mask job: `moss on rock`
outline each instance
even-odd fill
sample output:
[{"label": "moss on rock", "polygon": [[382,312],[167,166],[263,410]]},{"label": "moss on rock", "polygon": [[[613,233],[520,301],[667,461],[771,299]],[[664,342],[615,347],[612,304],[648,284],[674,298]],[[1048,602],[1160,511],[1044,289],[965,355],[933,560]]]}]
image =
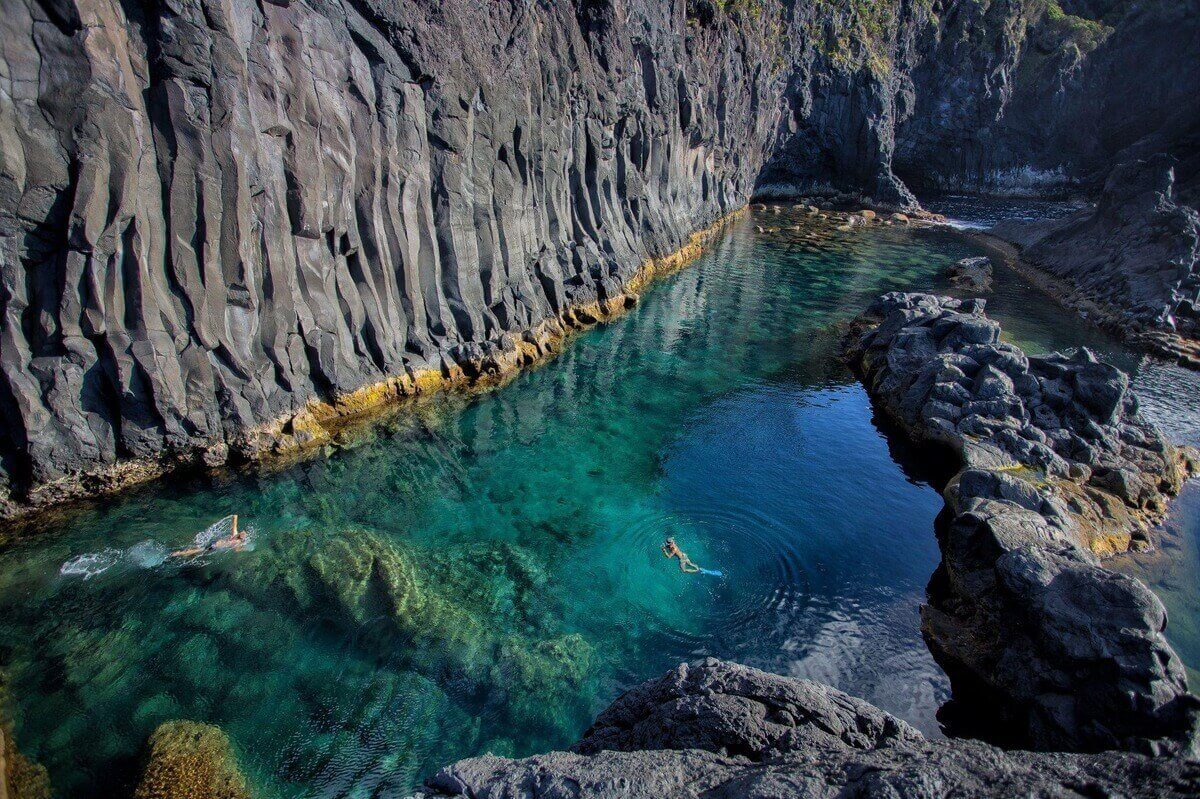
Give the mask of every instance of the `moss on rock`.
[{"label": "moss on rock", "polygon": [[134,793],[134,799],[249,799],[251,795],[244,777],[239,770],[228,736],[215,726],[189,721],[171,721],[160,725],[150,737],[148,759],[140,781]]},{"label": "moss on rock", "polygon": [[[48,773],[45,767],[31,760],[18,750],[16,745],[11,720],[0,714],[0,799],[50,799],[51,791]],[[9,705],[9,689],[6,675],[0,671],[0,711]]]}]

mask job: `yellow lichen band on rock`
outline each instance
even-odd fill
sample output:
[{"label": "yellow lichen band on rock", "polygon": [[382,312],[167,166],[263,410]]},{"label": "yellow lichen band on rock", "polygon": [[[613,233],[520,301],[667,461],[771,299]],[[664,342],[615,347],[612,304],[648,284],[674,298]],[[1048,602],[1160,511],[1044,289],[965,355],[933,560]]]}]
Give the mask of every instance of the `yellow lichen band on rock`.
[{"label": "yellow lichen band on rock", "polygon": [[427,369],[389,378],[328,400],[312,399],[299,411],[248,432],[241,438],[240,449],[252,460],[286,459],[331,442],[335,434],[354,422],[364,420],[404,399],[444,390],[485,389],[504,383],[522,369],[539,363],[560,352],[566,339],[572,334],[612,320],[634,307],[647,287],[654,281],[678,271],[697,259],[716,236],[731,222],[747,212],[745,205],[690,236],[686,244],[669,255],[647,259],[624,285],[622,292],[609,298],[573,306],[523,332],[506,334],[501,338],[498,350],[478,359],[447,365],[442,371]]},{"label": "yellow lichen band on rock", "polygon": [[233,453],[249,461],[289,460],[332,442],[337,433],[407,399],[445,390],[489,389],[507,382],[521,369],[538,364],[560,352],[570,335],[616,318],[636,305],[642,293],[653,281],[666,276],[693,262],[728,224],[745,214],[749,206],[743,206],[690,236],[682,247],[669,255],[649,258],[637,269],[617,296],[574,306],[523,331],[504,334],[499,340],[500,349],[476,360],[447,364],[441,369],[421,369],[395,375],[328,400],[312,399],[298,410],[238,434],[231,443],[219,439],[185,452],[125,460],[39,484],[22,500],[0,493],[0,520],[12,520],[74,500],[111,494],[158,478],[180,467],[200,465],[216,467],[226,464]]},{"label": "yellow lichen band on rock", "polygon": [[134,799],[251,799],[245,779],[238,768],[228,737],[216,726],[187,721],[172,721],[161,724],[150,737],[149,756],[139,784],[134,793]]}]

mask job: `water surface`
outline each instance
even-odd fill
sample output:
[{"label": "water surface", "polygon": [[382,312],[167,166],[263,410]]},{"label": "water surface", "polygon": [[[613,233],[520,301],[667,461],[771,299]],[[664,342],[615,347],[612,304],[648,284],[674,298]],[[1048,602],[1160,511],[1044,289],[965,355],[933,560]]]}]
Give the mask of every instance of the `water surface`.
[{"label": "water surface", "polygon": [[[949,687],[920,638],[917,610],[939,555],[932,530],[944,469],[881,432],[865,393],[834,357],[840,326],[883,290],[936,288],[948,263],[979,252],[952,232],[875,228],[813,243],[792,232],[755,234],[754,225],[781,222],[773,216],[740,221],[697,264],[653,288],[634,312],[575,341],[562,356],[493,393],[418,402],[323,458],[278,471],[177,480],[87,507],[0,552],[0,662],[9,675],[18,740],[29,755],[46,765],[61,797],[125,795],[147,735],[162,721],[180,718],[217,723],[230,735],[254,787],[265,797],[402,795],[441,763],[487,751],[518,756],[570,744],[617,693],[684,660],[709,655],[832,683],[938,735],[935,713]],[[1005,273],[991,306],[1015,341],[1034,350],[1087,342],[1137,370],[1142,362]],[[235,511],[254,530],[252,550],[158,563],[164,551],[183,546],[214,520]],[[721,578],[684,574],[658,550],[667,535]],[[62,565],[91,553],[94,575],[62,574]]]}]

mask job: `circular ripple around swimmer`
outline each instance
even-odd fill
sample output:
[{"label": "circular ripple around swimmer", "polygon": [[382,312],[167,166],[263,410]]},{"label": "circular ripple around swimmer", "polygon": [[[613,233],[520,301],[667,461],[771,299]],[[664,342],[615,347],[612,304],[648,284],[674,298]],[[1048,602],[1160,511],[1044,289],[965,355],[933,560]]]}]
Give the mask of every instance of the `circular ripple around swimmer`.
[{"label": "circular ripple around swimmer", "polygon": [[[646,588],[652,601],[655,588],[667,592],[672,607],[683,608],[683,615],[652,614],[648,631],[663,636],[682,652],[702,652],[735,634],[742,635],[751,630],[773,631],[780,624],[805,612],[811,600],[814,577],[797,545],[802,533],[751,507],[716,507],[706,506],[647,513],[629,521],[613,544],[623,552],[648,551],[655,562],[654,586]],[[722,571],[722,576],[680,573],[675,562],[666,563],[659,550],[666,537],[674,537],[681,548],[702,568]],[[634,587],[639,583],[640,558],[626,558],[618,567],[621,581]]]}]

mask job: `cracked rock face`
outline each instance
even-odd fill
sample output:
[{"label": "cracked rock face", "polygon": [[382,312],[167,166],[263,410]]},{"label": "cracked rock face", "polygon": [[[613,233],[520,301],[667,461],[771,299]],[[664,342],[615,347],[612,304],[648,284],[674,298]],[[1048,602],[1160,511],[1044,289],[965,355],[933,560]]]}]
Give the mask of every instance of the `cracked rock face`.
[{"label": "cracked rock face", "polygon": [[675,797],[714,796],[801,799],[850,796],[1077,796],[1081,794],[1183,798],[1200,790],[1200,766],[1187,760],[1111,752],[1095,755],[1007,752],[974,741],[929,741],[913,728],[875,707],[818,683],[773,675],[731,663],[710,659],[691,665],[686,664],[619,697],[598,719],[571,752],[553,752],[516,761],[489,755],[448,765],[428,781],[426,797],[469,796],[477,799],[507,797]]},{"label": "cracked rock face", "polygon": [[1068,305],[1098,307],[1100,320],[1116,328],[1171,331],[1193,339],[1200,337],[1200,213],[1178,200],[1175,159],[1163,155],[1122,163],[1110,172],[1098,206],[1050,223],[1011,223],[998,226],[994,233],[1022,246],[1022,258],[1064,282],[1072,291],[1062,299]]},{"label": "cracked rock face", "polygon": [[[0,434],[0,516],[145,480],[181,464],[259,457],[279,439],[319,440],[311,405],[351,395],[348,410],[545,354],[556,335],[636,300],[641,265],[687,245],[689,236],[760,195],[823,195],[901,209],[915,202],[898,173],[920,187],[1032,166],[1084,181],[1115,152],[1176,153],[1185,184],[1194,176],[1194,72],[1169,67],[1189,61],[1198,17],[1186,3],[1073,3],[1065,10],[1103,18],[1115,32],[1080,49],[1080,18],[1050,20],[1044,0],[834,3],[601,0],[476,2],[472,0],[152,0],[10,0],[0,21]],[[1087,131],[1097,142],[1084,152],[1061,132]],[[1134,126],[1119,124],[1130,107],[1146,111]],[[1110,93],[1125,104],[1091,114]]]},{"label": "cracked rock face", "polygon": [[24,501],[53,501],[75,490],[56,481],[119,462],[175,454],[219,462],[245,443],[238,435],[297,411],[307,400],[353,391],[391,377],[446,370],[513,345],[510,339],[567,309],[615,297],[645,258],[673,252],[697,229],[746,203],[778,117],[770,41],[751,22],[686,28],[682,4],[338,0],[255,3],[187,0],[124,4],[115,0],[15,1],[5,5],[0,66],[0,265],[2,269],[0,493]]},{"label": "cracked rock face", "polygon": [[890,293],[877,300],[868,313],[868,331],[852,338],[847,351],[874,400],[916,439],[950,447],[964,466],[945,490],[946,506],[937,523],[943,559],[929,586],[929,603],[922,610],[924,636],[951,679],[955,697],[946,714],[958,731],[1025,748],[1078,751],[1114,749],[1195,756],[1200,750],[1200,700],[1188,692],[1184,668],[1163,635],[1167,615],[1160,601],[1138,580],[1106,570],[1095,557],[1145,542],[1148,526],[1164,516],[1168,501],[1195,467],[1195,453],[1174,448],[1140,415],[1126,375],[1083,349],[1073,355],[1026,356],[1018,347],[1000,341],[1000,326],[985,316],[983,300],[957,300],[929,295]]}]

